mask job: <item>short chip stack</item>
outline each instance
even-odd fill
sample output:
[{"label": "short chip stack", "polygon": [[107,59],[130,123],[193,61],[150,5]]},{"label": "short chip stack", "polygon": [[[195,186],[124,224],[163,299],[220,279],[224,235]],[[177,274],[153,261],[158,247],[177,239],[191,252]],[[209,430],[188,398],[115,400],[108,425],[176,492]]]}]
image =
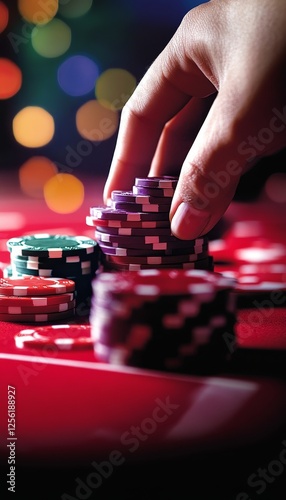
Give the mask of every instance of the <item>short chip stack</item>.
[{"label": "short chip stack", "polygon": [[202,374],[212,373],[222,369],[229,359],[230,355],[226,338],[230,335],[234,338],[234,327],[236,319],[236,304],[233,292],[234,280],[206,270],[160,269],[151,269],[134,272],[121,272],[119,280],[116,273],[104,272],[99,274],[93,282],[93,293],[90,318],[92,336],[94,340],[95,354],[99,360],[118,365],[126,365],[158,370]]},{"label": "short chip stack", "polygon": [[47,278],[32,276],[27,277],[13,278],[0,278],[0,321],[27,323],[47,323],[69,319],[75,315],[76,300],[75,299],[75,282],[71,280],[60,278]]},{"label": "short chip stack", "polygon": [[7,242],[7,247],[10,252],[10,276],[16,277],[27,276],[38,276],[48,278],[66,278],[74,281],[75,285],[76,297],[77,304],[81,303],[91,296],[91,282],[98,267],[99,263],[99,249],[96,241],[85,236],[56,235],[46,234],[33,234],[9,239]]},{"label": "short chip stack", "polygon": [[112,192],[110,207],[90,207],[90,213],[86,218],[86,224],[95,228],[95,238],[102,252],[102,264],[104,270],[133,271],[154,268],[176,268],[213,270],[213,262],[208,250],[208,240],[206,236],[192,240],[181,240],[172,235],[169,218],[169,213],[173,195],[179,178],[167,176],[161,177],[136,178],[132,191],[121,191],[117,190]]}]

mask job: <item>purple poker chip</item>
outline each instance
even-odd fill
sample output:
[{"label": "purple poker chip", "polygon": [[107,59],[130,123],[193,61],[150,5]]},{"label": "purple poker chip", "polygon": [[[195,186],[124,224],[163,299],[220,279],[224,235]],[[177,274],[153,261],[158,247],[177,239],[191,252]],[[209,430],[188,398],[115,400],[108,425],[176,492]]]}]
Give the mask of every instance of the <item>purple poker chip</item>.
[{"label": "purple poker chip", "polygon": [[154,213],[140,212],[129,212],[125,210],[119,209],[115,209],[103,207],[90,207],[90,215],[96,219],[98,224],[100,220],[107,221],[113,220],[114,221],[120,221],[137,222],[157,220],[169,221],[169,212],[158,212]]},{"label": "purple poker chip", "polygon": [[[208,247],[208,244],[201,238],[194,240],[179,240],[174,237],[170,236],[159,236],[155,235],[149,236],[123,236],[113,235],[106,233],[102,233],[95,231],[95,237],[99,244],[111,244],[115,246],[121,246],[125,248],[152,248],[154,245],[165,245],[166,250],[167,249],[177,248],[190,249],[194,251],[204,249],[205,251]],[[164,247],[162,246],[162,250]]]},{"label": "purple poker chip", "polygon": [[166,269],[178,269],[193,270],[191,269],[200,270],[204,270],[213,272],[214,266],[212,257],[208,257],[199,261],[191,262],[186,262],[166,264],[155,264],[157,265],[149,264],[133,264],[135,263],[118,264],[107,260],[104,264],[104,271],[131,271],[150,270],[159,269],[157,270]]},{"label": "purple poker chip", "polygon": [[163,242],[172,245],[172,244],[177,245],[184,247],[194,248],[208,245],[208,239],[205,237],[201,237],[191,240],[182,240],[176,237],[169,234],[165,235],[161,235],[157,234],[147,235],[145,233],[141,236],[124,235],[110,234],[107,232],[103,233],[96,230],[95,233],[97,239],[108,242],[136,242],[141,245],[158,243]]},{"label": "purple poker chip", "polygon": [[186,257],[186,260],[192,262],[204,258],[208,257],[208,251],[204,250],[196,253],[191,250],[189,251],[185,248],[175,248],[161,249],[159,243],[151,248],[131,248],[119,247],[108,245],[104,245],[100,242],[100,247],[102,251],[105,255],[127,256],[138,257],[142,256],[146,257],[161,256],[159,257],[171,256]]},{"label": "purple poker chip", "polygon": [[188,254],[178,255],[158,256],[154,255],[144,256],[130,256],[108,255],[105,254],[105,258],[107,262],[118,264],[149,264],[153,265],[170,264],[177,264],[185,262],[192,262],[193,256]]},{"label": "purple poker chip", "polygon": [[170,188],[151,188],[139,186],[133,186],[132,191],[132,192],[135,196],[140,195],[145,196],[149,196],[157,198],[172,198],[174,194],[175,190],[176,189]]},{"label": "purple poker chip", "polygon": [[167,212],[167,214],[170,210],[170,203],[155,204],[146,203],[146,204],[127,202],[117,201],[112,201],[111,204],[110,208],[116,210],[123,210],[129,212],[135,212],[158,213]]},{"label": "purple poker chip", "polygon": [[139,234],[145,234],[144,230],[153,230],[162,229],[167,230],[170,234],[170,224],[169,220],[159,220],[137,221],[106,220],[102,219],[100,220],[94,217],[90,216],[86,216],[86,225],[94,227],[103,232],[108,232],[110,228],[110,230],[114,230],[116,235],[117,229],[128,230],[139,229],[144,231]]},{"label": "purple poker chip", "polygon": [[165,199],[161,197],[157,197],[146,195],[134,195],[132,191],[112,191],[111,196],[111,200],[115,202],[134,203],[141,205],[147,205],[145,204],[154,205],[158,205],[163,204],[170,205],[171,203],[171,199]]},{"label": "purple poker chip", "polygon": [[157,227],[159,228],[153,227],[149,228],[123,227],[115,227],[117,228],[106,226],[97,226],[95,232],[96,233],[103,234],[107,234],[117,236],[157,236],[161,235],[168,236],[172,236],[171,232],[170,227]]},{"label": "purple poker chip", "polygon": [[139,178],[135,178],[135,186],[145,187],[152,188],[173,188],[173,190],[176,186],[178,181],[178,177],[172,176],[165,176],[157,177],[153,176],[155,177]]}]

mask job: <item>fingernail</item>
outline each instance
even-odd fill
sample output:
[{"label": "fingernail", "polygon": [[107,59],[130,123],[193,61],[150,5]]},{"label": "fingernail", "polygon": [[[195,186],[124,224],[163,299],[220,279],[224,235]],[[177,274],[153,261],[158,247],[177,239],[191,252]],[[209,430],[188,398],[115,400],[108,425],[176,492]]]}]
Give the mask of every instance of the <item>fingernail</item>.
[{"label": "fingernail", "polygon": [[200,236],[209,222],[210,221],[210,217],[209,213],[204,211],[193,208],[189,203],[184,202],[180,204],[171,221],[171,230],[173,234],[177,237],[181,239],[194,239]]}]

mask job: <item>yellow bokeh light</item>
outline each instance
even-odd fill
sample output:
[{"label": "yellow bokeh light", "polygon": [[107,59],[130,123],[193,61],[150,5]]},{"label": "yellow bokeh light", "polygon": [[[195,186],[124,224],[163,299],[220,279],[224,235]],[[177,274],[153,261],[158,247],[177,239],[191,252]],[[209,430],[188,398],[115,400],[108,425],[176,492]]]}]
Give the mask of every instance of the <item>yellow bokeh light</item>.
[{"label": "yellow bokeh light", "polygon": [[55,128],[53,117],[43,108],[35,106],[27,106],[17,113],[13,120],[13,125],[12,123],[14,138],[22,145],[28,147],[41,147],[49,143],[54,136]]},{"label": "yellow bokeh light", "polygon": [[100,103],[114,110],[121,110],[133,92],[136,86],[136,79],[131,73],[126,70],[119,68],[112,68],[103,72],[98,78],[96,82],[95,94]]},{"label": "yellow bokeh light", "polygon": [[40,25],[48,23],[56,14],[58,10],[58,0],[18,0],[18,9],[23,18],[27,21],[36,25]]},{"label": "yellow bokeh light", "polygon": [[59,173],[48,180],[44,187],[44,197],[47,205],[53,212],[64,214],[72,213],[79,209],[84,200],[84,187],[81,181],[72,174],[63,173]]},{"label": "yellow bokeh light", "polygon": [[36,52],[43,57],[50,58],[58,57],[66,52],[69,48],[71,44],[71,30],[68,25],[59,19],[54,19],[46,25],[38,27],[37,25],[32,31],[31,42],[33,47]]},{"label": "yellow bokeh light", "polygon": [[43,190],[44,186],[48,180],[52,177],[57,174],[58,170],[56,166],[52,161],[45,157],[41,156],[33,156],[24,163],[22,165],[19,170],[19,180],[22,192],[26,193],[25,194],[34,198],[43,198]]},{"label": "yellow bokeh light", "polygon": [[76,114],[76,126],[78,131],[81,136],[91,141],[102,141],[111,137],[115,132],[118,127],[119,120],[118,112],[103,106],[96,100],[90,100],[79,108]]}]

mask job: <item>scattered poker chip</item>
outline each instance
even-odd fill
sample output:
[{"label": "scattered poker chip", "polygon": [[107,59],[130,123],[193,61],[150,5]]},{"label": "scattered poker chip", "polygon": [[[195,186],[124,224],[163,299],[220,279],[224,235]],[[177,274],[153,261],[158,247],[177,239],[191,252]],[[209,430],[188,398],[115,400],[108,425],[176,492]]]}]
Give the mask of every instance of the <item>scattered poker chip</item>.
[{"label": "scattered poker chip", "polygon": [[165,198],[172,198],[174,194],[175,190],[172,188],[152,188],[136,186],[133,186],[132,191],[132,192],[136,197],[137,195],[144,196],[148,196],[158,198],[162,197]]},{"label": "scattered poker chip", "polygon": [[234,327],[236,320],[236,310],[235,295],[233,295],[234,280],[213,272],[200,270],[166,269],[149,269],[132,273],[122,271],[119,280],[115,273],[101,273],[93,283],[93,293],[90,316],[91,335],[94,339],[94,349],[97,359],[113,364],[134,366],[143,368],[188,373],[214,373],[219,370],[228,362],[230,355],[224,336],[226,331],[235,337]]},{"label": "scattered poker chip", "polygon": [[36,311],[38,307],[48,307],[52,305],[57,305],[71,303],[74,301],[75,295],[72,291],[71,293],[64,293],[55,295],[39,296],[18,296],[10,295],[12,296],[4,295],[0,295],[0,307],[17,307],[32,308]]},{"label": "scattered poker chip", "polygon": [[135,178],[135,186],[153,188],[175,188],[177,184],[178,180],[178,178],[174,176],[163,176],[161,177],[155,177],[139,178]]},{"label": "scattered poker chip", "polygon": [[14,337],[16,346],[19,348],[39,348],[65,350],[70,350],[93,349],[94,341],[91,336],[91,326],[86,324],[82,325],[76,324],[63,324],[59,325],[51,325],[43,327],[31,328],[22,330]]},{"label": "scattered poker chip", "polygon": [[168,212],[156,213],[148,212],[128,212],[124,210],[114,209],[103,207],[90,207],[90,215],[94,217],[95,219],[100,220],[113,220],[133,222],[150,221],[160,221],[158,220],[169,221],[169,216]]},{"label": "scattered poker chip", "polygon": [[50,313],[57,313],[67,311],[75,308],[76,302],[75,300],[65,303],[54,304],[38,306],[28,306],[23,304],[15,305],[8,305],[6,306],[1,304],[1,299],[0,301],[0,314],[17,315],[35,314]]},{"label": "scattered poker chip", "polygon": [[48,313],[19,314],[0,314],[0,321],[8,322],[31,323],[46,323],[65,320],[74,316],[75,312],[75,308],[71,308],[62,312]]},{"label": "scattered poker chip", "polygon": [[111,200],[115,202],[133,203],[137,205],[158,205],[162,204],[169,205],[171,204],[171,198],[169,201],[162,197],[156,197],[148,195],[136,195],[131,191],[127,191],[125,192],[116,190],[111,192]]},{"label": "scattered poker chip", "polygon": [[87,237],[83,236],[52,235],[48,234],[36,234],[34,235],[29,235],[16,238],[12,238],[7,241],[8,250],[15,255],[30,256],[35,254],[37,256],[52,258],[60,258],[64,256],[70,256],[82,254],[88,254],[86,255],[96,252],[97,242]]},{"label": "scattered poker chip", "polygon": [[112,201],[114,202],[111,202],[110,208],[114,210],[119,210],[126,211],[129,213],[165,213],[169,213],[170,209],[170,204],[149,204],[129,203],[117,201]]},{"label": "scattered poker chip", "polygon": [[7,295],[23,296],[46,295],[67,293],[75,291],[75,283],[73,280],[61,278],[47,278],[36,276],[31,276],[23,278],[0,278],[0,294]]}]

